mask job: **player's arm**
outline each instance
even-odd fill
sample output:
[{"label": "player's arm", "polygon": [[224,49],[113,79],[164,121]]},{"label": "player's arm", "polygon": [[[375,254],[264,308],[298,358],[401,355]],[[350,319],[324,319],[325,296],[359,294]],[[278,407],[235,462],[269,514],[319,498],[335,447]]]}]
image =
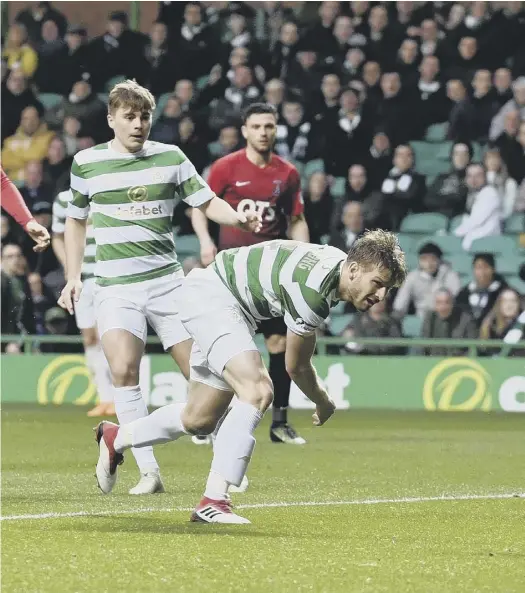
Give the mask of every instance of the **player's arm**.
[{"label": "player's arm", "polygon": [[315,351],[316,339],[315,332],[305,335],[300,335],[294,332],[289,329],[287,333],[285,358],[287,371],[292,379],[303,393],[316,405],[316,412],[313,417],[315,426],[324,424],[335,411],[335,406],[333,402],[326,391],[322,386],[312,361],[312,357]]},{"label": "player's arm", "polygon": [[207,266],[214,260],[217,253],[217,248],[209,233],[208,223],[208,219],[204,213],[198,208],[193,208],[191,212],[191,220],[194,231],[199,240],[200,246],[200,254],[202,265]]},{"label": "player's arm", "polygon": [[74,303],[78,301],[82,289],[81,272],[85,249],[87,220],[89,215],[89,192],[87,183],[83,176],[82,170],[75,159],[71,169],[71,188],[72,196],[67,208],[67,216],[64,231],[65,265],[67,283],[61,293],[58,303],[61,307],[66,308],[71,315],[74,311]]},{"label": "player's arm", "polygon": [[54,200],[52,212],[52,232],[51,245],[56,257],[66,273],[66,265],[65,242],[64,236],[66,219],[67,203],[64,203],[61,199],[61,193]]},{"label": "player's arm", "polygon": [[303,213],[291,217],[288,229],[288,232],[290,239],[303,242],[309,242],[310,239],[308,226],[305,218]]},{"label": "player's arm", "polygon": [[310,239],[308,226],[304,214],[304,201],[302,196],[300,175],[294,167],[290,175],[289,182],[290,186],[289,193],[289,204],[287,208],[289,212],[289,217],[288,234],[290,239],[303,242],[309,242]]}]

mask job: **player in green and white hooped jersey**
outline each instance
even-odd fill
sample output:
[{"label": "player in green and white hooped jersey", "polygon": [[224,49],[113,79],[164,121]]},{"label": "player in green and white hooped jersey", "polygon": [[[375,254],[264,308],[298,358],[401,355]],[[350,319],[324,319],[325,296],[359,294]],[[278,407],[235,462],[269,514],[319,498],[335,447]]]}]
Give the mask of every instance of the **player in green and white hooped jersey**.
[{"label": "player in green and white hooped jersey", "polygon": [[[183,273],[176,256],[171,220],[176,200],[180,198],[191,206],[201,208],[209,218],[219,223],[257,231],[261,220],[255,213],[239,214],[214,195],[181,150],[174,146],[148,141],[155,101],[150,92],[133,81],[116,84],[110,94],[108,105],[108,123],[115,135],[112,141],[80,152],[75,156],[71,173],[72,200],[68,206],[65,234],[67,283],[58,302],[72,314],[78,302],[82,288],[81,271],[86,235],[86,221],[91,213],[96,243],[95,302],[97,325],[103,349],[111,369],[117,418],[123,425],[148,414],[139,385],[139,369],[149,322],[184,374],[188,378],[191,340],[178,318],[175,295],[180,288]],[[133,451],[141,472],[141,481],[130,493],[145,494],[163,490],[158,466],[151,447]],[[114,484],[113,476],[100,463],[97,467],[97,478],[102,492],[110,492]]]},{"label": "player in green and white hooped jersey", "polygon": [[180,319],[194,341],[190,362],[191,367],[188,403],[165,406],[147,417],[121,427],[105,421],[99,425],[99,463],[105,463],[116,477],[117,465],[122,462],[124,450],[174,440],[186,434],[206,434],[212,431],[228,406],[235,392],[238,400],[224,420],[216,437],[213,461],[203,498],[192,515],[193,521],[228,523],[250,523],[233,512],[227,493],[231,484],[240,485],[255,445],[253,433],[273,399],[273,386],[253,338],[258,321],[282,316],[288,328],[286,355],[287,370],[297,385],[315,404],[314,425],[322,425],[334,412],[335,406],[320,382],[312,363],[317,331],[328,315],[330,308],[341,300],[352,303],[358,311],[365,311],[386,297],[390,287],[400,285],[406,277],[404,255],[393,233],[377,230],[366,233],[354,243],[348,255],[333,247],[278,240],[220,252],[213,264],[204,270],[191,270],[177,296]]},{"label": "player in green and white hooped jersey", "polygon": [[[96,248],[93,227],[89,219],[86,231],[86,246],[82,268],[83,289],[79,300],[75,308],[76,322],[82,336],[86,362],[94,380],[99,398],[99,403],[87,413],[89,417],[110,416],[115,414],[115,407],[113,401],[113,392],[110,371],[99,340],[96,325],[94,302],[94,293],[95,283],[94,272]],[[58,193],[53,203],[52,246],[55,254],[65,270],[66,263],[65,256],[64,236],[67,207],[72,198],[72,194],[69,190]]]}]

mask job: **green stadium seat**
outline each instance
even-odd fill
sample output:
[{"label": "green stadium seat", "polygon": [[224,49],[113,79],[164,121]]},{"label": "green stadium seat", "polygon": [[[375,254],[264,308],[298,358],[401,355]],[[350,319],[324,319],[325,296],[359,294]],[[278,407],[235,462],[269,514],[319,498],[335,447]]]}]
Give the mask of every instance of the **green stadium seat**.
[{"label": "green stadium seat", "polygon": [[343,197],[346,192],[346,179],[343,177],[336,177],[333,182],[330,189],[331,190],[331,194],[334,198],[339,197]]},{"label": "green stadium seat", "polygon": [[332,316],[343,315],[346,304],[346,302],[344,301],[339,301],[339,303],[332,308],[331,308],[330,312],[330,316]]},{"label": "green stadium seat", "polygon": [[429,234],[435,233],[439,231],[446,231],[448,224],[448,220],[444,215],[437,213],[421,213],[417,214],[411,214],[407,216],[402,220],[400,230],[404,233]]},{"label": "green stadium seat", "polygon": [[45,110],[51,109],[57,106],[63,99],[62,95],[53,93],[42,93],[38,95],[38,99],[42,104]]},{"label": "green stadium seat", "polygon": [[507,255],[498,256],[496,260],[496,266],[497,272],[505,276],[512,276],[517,275],[520,267],[525,261],[525,257],[515,254],[505,254]]},{"label": "green stadium seat", "polygon": [[340,335],[343,331],[353,319],[353,314],[345,314],[339,315],[330,316],[329,328],[331,333],[334,335]]},{"label": "green stadium seat", "polygon": [[414,315],[408,315],[404,317],[402,324],[403,335],[406,337],[419,337],[421,332],[421,327],[422,323],[422,319]]},{"label": "green stadium seat", "polygon": [[475,162],[482,162],[485,150],[481,144],[473,141],[472,145],[473,153],[473,157],[472,161]]},{"label": "green stadium seat", "polygon": [[525,214],[518,213],[510,216],[506,221],[504,230],[505,234],[518,234],[525,233]]},{"label": "green stadium seat", "polygon": [[416,247],[416,251],[423,243],[431,242],[438,246],[443,252],[445,256],[451,255],[452,254],[463,253],[462,242],[461,238],[451,235],[429,235],[431,236],[426,236],[421,239]]},{"label": "green stadium seat", "polygon": [[209,75],[205,75],[197,79],[196,84],[196,89],[198,90],[202,90],[208,83]]},{"label": "green stadium seat", "polygon": [[460,275],[467,275],[470,277],[472,274],[472,257],[469,255],[464,253],[460,254],[452,255],[446,259],[451,265],[453,270],[457,272]]},{"label": "green stadium seat", "polygon": [[208,150],[210,154],[213,158],[217,158],[220,156],[221,152],[221,147],[220,143],[216,141],[217,142],[212,142],[208,144]]},{"label": "green stadium seat", "polygon": [[443,123],[439,123],[429,126],[426,132],[425,137],[425,141],[431,143],[436,143],[446,141],[447,136],[449,127],[448,121]]},{"label": "green stadium seat", "polygon": [[398,239],[401,249],[406,253],[404,254],[411,253],[416,253],[416,249],[417,241],[413,236],[409,234],[399,233],[398,235]]},{"label": "green stadium seat", "polygon": [[458,215],[454,217],[453,217],[449,225],[449,233],[453,233],[458,226],[462,223],[463,217],[465,215]]},{"label": "green stadium seat", "polygon": [[447,141],[445,142],[441,142],[434,145],[436,148],[435,157],[436,159],[447,163],[449,170],[451,166],[450,162],[450,158],[452,146],[452,142]]},{"label": "green stadium seat", "polygon": [[480,252],[487,252],[499,255],[511,255],[517,252],[518,244],[517,239],[509,236],[502,235],[500,236],[491,236],[478,239],[473,241],[469,251],[473,253]]},{"label": "green stadium seat", "polygon": [[320,172],[324,173],[325,169],[324,166],[324,161],[321,159],[314,159],[307,162],[304,169],[304,177],[309,178],[312,174]]},{"label": "green stadium seat", "polygon": [[507,280],[510,286],[516,290],[520,295],[525,296],[525,282],[518,276],[511,276],[507,278]]},{"label": "green stadium seat", "polygon": [[113,87],[117,84],[126,80],[126,77],[123,75],[117,75],[108,80],[105,85],[105,92],[110,93]]},{"label": "green stadium seat", "polygon": [[294,160],[289,160],[289,162],[295,166],[298,172],[301,177],[304,177],[305,164],[300,161]]},{"label": "green stadium seat", "polygon": [[465,273],[461,273],[459,274],[460,278],[460,283],[461,287],[463,287],[467,285],[472,279],[472,273],[467,274]]},{"label": "green stadium seat", "polygon": [[410,271],[414,270],[418,268],[418,261],[419,259],[417,254],[413,252],[411,253],[405,253],[405,259],[408,271],[409,270]]},{"label": "green stadium seat", "polygon": [[161,116],[164,109],[172,93],[164,93],[158,98],[156,107],[155,111],[153,115],[153,123],[155,123],[157,119]]},{"label": "green stadium seat", "polygon": [[200,244],[198,238],[194,235],[182,235],[175,237],[175,244],[176,252],[179,257],[181,261],[187,257],[198,256],[200,253]]}]

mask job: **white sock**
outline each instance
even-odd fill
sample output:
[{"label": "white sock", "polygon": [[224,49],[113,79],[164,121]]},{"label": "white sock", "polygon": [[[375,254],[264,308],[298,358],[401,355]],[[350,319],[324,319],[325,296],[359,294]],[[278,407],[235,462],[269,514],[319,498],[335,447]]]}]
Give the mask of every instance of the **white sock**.
[{"label": "white sock", "polygon": [[143,448],[149,446],[173,441],[186,434],[188,434],[181,422],[181,414],[186,404],[171,404],[158,409],[148,416],[134,421],[120,427],[114,445],[117,452],[121,452],[128,448],[133,447]]},{"label": "white sock", "polygon": [[253,433],[264,415],[254,406],[246,402],[238,401],[229,412],[224,420],[216,437],[214,447],[214,455],[209,476],[204,495],[209,498],[216,500],[226,499],[229,484],[239,486],[246,472],[255,444]]},{"label": "white sock", "polygon": [[100,403],[113,403],[113,388],[109,366],[100,344],[86,347],[85,350],[86,363],[92,374],[97,390]]},{"label": "white sock", "polygon": [[[132,387],[114,387],[114,398],[117,417],[120,425],[126,425],[134,421],[148,416],[148,410],[141,393],[140,386],[137,385]],[[141,473],[155,472],[159,472],[159,467],[153,452],[153,448],[150,446],[137,449],[133,448],[132,452]]]}]

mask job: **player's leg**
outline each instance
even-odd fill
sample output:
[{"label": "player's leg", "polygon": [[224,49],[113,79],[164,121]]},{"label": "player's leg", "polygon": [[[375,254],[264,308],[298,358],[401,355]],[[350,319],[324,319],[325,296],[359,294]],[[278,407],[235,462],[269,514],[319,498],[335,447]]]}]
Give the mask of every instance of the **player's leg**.
[{"label": "player's leg", "polygon": [[86,279],[80,298],[75,307],[75,315],[77,326],[81,332],[84,348],[86,363],[92,375],[98,393],[99,403],[87,414],[92,417],[108,415],[113,415],[115,411],[113,401],[113,392],[110,372],[108,364],[103,352],[97,333],[93,291],[94,287],[94,279]]},{"label": "player's leg", "polygon": [[[147,333],[146,319],[141,300],[145,298],[139,287],[127,288],[127,300],[116,295],[116,291],[104,288],[97,291],[96,302],[97,320],[102,346],[110,367],[114,387],[113,391],[117,417],[120,424],[125,424],[148,415],[148,409],[142,395],[139,383],[139,370]],[[142,478],[147,475],[151,476],[155,486],[152,492],[163,492],[163,488],[158,465],[151,447],[132,450]],[[104,473],[99,478],[99,483],[104,480]],[[112,487],[111,479],[108,483],[109,492]],[[106,491],[106,487],[101,486],[102,491]]]},{"label": "player's leg", "polygon": [[291,380],[286,370],[285,357],[287,328],[282,318],[274,318],[261,323],[261,331],[265,338],[265,342],[269,355],[269,373],[274,386],[274,396],[272,412],[272,423],[270,429],[270,438],[272,442],[292,444],[305,444],[306,442],[294,429],[288,422],[288,410],[290,395]]}]

